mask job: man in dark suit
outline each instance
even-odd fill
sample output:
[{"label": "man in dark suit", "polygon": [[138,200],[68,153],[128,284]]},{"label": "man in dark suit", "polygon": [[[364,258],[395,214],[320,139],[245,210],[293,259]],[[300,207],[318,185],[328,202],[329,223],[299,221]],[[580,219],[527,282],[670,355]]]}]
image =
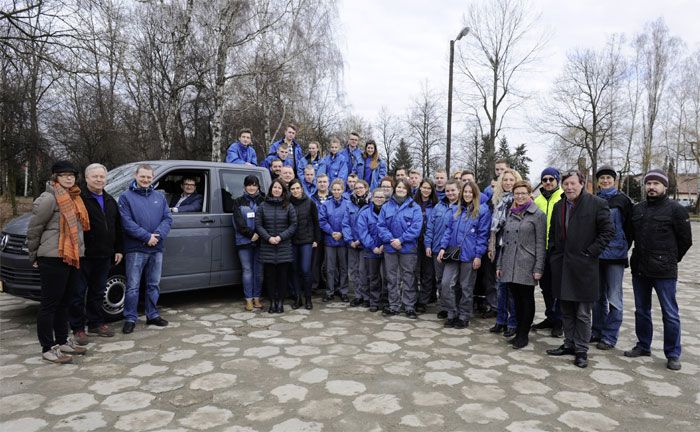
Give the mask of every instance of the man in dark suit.
[{"label": "man in dark suit", "polygon": [[172,213],[193,212],[201,212],[203,204],[203,196],[196,192],[196,182],[194,178],[186,177],[181,181],[182,194],[179,196],[174,196],[170,203],[170,209]]},{"label": "man in dark suit", "polygon": [[587,353],[591,335],[593,303],[599,299],[599,256],[614,236],[614,227],[610,220],[610,213],[607,201],[585,191],[585,179],[582,173],[574,171],[561,176],[565,196],[554,205],[549,233],[548,256],[551,268],[553,298],[559,299],[562,317],[565,340],[559,348],[547,350],[547,354],[555,356],[568,355],[575,355],[574,365],[584,368],[588,365]]}]

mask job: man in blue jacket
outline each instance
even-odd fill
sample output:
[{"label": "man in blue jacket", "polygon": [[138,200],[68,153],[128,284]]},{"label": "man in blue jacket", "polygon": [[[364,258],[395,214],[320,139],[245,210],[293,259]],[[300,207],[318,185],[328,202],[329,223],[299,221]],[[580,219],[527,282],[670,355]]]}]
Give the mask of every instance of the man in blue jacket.
[{"label": "man in blue jacket", "polygon": [[197,212],[201,212],[203,204],[203,196],[196,192],[196,180],[191,177],[185,177],[181,182],[182,195],[172,197],[170,205],[170,210],[174,213]]},{"label": "man in blue jacket", "polygon": [[149,164],[142,164],[137,167],[135,179],[127,190],[119,198],[119,209],[124,235],[125,264],[127,283],[125,300],[123,333],[128,334],[133,332],[137,318],[137,307],[141,277],[145,274],[146,288],[145,308],[148,325],[167,326],[168,322],[160,316],[156,305],[159,295],[159,285],[162,267],[162,255],[164,241],[170,231],[172,219],[165,197],[153,188],[154,172]]},{"label": "man in blue jacket", "polygon": [[244,127],[239,134],[239,140],[231,144],[228,149],[225,161],[227,163],[248,165],[249,166],[257,166],[257,155],[251,144],[252,142],[252,130]]},{"label": "man in blue jacket", "polygon": [[358,163],[362,161],[362,151],[359,147],[359,143],[360,137],[357,132],[350,132],[347,142],[347,147],[341,152],[346,159],[347,165],[347,174],[351,173],[356,172],[356,167]]},{"label": "man in blue jacket", "polygon": [[344,155],[340,150],[340,142],[338,138],[334,137],[330,139],[329,154],[322,160],[319,172],[325,173],[328,177],[331,185],[335,179],[341,179],[344,185],[347,180],[349,173],[347,168],[348,164]]},{"label": "man in blue jacket", "polygon": [[304,172],[303,170],[307,163],[307,161],[303,154],[301,146],[295,139],[298,127],[293,124],[289,124],[286,129],[284,138],[272,144],[267,155],[272,156],[276,154],[279,146],[286,143],[289,148],[291,164],[295,169],[295,176],[300,179],[303,178]]}]

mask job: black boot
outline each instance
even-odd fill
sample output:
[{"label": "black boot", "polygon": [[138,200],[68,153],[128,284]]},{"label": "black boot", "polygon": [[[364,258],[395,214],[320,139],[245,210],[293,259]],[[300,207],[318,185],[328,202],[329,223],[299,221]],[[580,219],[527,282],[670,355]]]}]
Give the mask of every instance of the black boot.
[{"label": "black boot", "polygon": [[275,301],[276,305],[275,311],[276,313],[280,313],[284,312],[283,306],[284,302],[284,300],[277,300]]},{"label": "black boot", "polygon": [[302,304],[302,299],[301,295],[297,295],[296,298],[296,299],[292,305],[292,309],[296,310],[297,309],[301,307],[303,303]]},{"label": "black boot", "polygon": [[276,300],[270,300],[270,305],[268,310],[269,311],[267,312],[271,314],[276,313]]},{"label": "black boot", "polygon": [[309,310],[313,309],[313,306],[311,297],[309,296],[310,297],[306,297],[305,302],[305,307],[308,311]]}]

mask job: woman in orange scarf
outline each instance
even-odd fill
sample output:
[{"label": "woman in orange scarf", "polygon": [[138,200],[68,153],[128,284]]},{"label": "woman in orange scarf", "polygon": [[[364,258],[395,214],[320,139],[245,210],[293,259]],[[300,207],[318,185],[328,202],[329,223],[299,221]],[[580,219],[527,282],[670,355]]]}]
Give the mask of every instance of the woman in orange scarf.
[{"label": "woman in orange scarf", "polygon": [[67,312],[72,290],[79,278],[80,257],[84,254],[83,231],[89,230],[89,218],[76,183],[78,171],[70,161],[59,161],[52,166],[52,178],[47,184],[47,190],[34,201],[27,236],[27,241],[30,261],[39,269],[41,281],[41,303],[37,321],[37,331],[39,340],[42,346],[42,359],[55,363],[68,363],[72,361],[72,354],[84,354],[87,350],[68,338],[68,317]]}]

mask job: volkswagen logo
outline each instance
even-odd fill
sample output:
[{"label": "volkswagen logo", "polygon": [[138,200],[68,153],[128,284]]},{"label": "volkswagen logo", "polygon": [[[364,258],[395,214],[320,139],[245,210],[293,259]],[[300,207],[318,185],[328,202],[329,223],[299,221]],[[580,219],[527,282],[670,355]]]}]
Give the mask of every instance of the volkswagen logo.
[{"label": "volkswagen logo", "polygon": [[2,234],[2,236],[0,239],[0,251],[3,251],[5,248],[9,240],[9,234]]}]

